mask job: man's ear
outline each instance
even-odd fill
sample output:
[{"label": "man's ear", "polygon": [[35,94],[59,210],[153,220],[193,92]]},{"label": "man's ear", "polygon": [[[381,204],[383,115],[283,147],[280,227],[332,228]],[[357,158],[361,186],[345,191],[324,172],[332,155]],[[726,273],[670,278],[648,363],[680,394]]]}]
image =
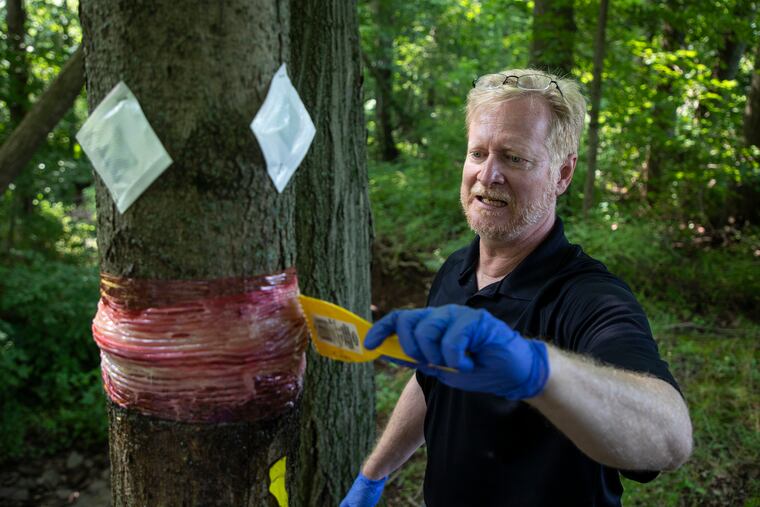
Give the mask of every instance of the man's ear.
[{"label": "man's ear", "polygon": [[558,172],[558,177],[556,183],[556,195],[558,196],[563,194],[567,189],[572,181],[577,161],[577,154],[571,153],[563,160]]}]

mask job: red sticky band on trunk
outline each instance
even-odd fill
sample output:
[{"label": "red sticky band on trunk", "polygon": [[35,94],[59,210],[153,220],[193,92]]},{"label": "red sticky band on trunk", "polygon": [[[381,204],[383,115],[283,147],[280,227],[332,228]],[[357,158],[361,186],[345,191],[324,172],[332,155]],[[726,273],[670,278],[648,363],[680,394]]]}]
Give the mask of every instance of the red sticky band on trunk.
[{"label": "red sticky band on trunk", "polygon": [[110,399],[117,404],[154,417],[187,422],[215,422],[254,421],[276,416],[294,405],[302,386],[307,338],[306,324],[297,299],[298,289],[295,271],[291,269],[279,274],[255,277],[204,281],[160,280],[143,280],[101,275],[101,299],[92,325],[94,339],[100,348],[102,373],[105,389]]}]

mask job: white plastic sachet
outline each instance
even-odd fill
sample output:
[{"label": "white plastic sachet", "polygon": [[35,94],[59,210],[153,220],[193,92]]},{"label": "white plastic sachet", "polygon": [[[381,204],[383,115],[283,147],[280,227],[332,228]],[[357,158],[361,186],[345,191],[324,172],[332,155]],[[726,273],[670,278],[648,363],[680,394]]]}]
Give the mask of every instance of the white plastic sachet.
[{"label": "white plastic sachet", "polygon": [[124,213],[129,207],[172,162],[172,160],[153,130],[143,112],[137,99],[124,82],[119,82],[95,109],[76,136],[77,140],[108,188],[120,213]]},{"label": "white plastic sachet", "polygon": [[251,124],[251,128],[261,147],[267,166],[267,170],[278,192],[282,192],[306,154],[314,137],[316,129],[305,107],[286,72],[286,65],[283,63],[272,79],[266,99]]}]

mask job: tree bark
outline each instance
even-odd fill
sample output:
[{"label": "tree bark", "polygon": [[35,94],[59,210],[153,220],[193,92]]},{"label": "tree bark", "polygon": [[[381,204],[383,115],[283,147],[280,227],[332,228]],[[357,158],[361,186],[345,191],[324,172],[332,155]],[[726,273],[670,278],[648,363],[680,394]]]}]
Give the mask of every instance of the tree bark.
[{"label": "tree bark", "polygon": [[79,94],[84,83],[84,56],[80,47],[72,56],[49,87],[39,98],[0,148],[0,191],[5,190],[10,183],[20,174],[32,158],[37,150],[45,141],[48,133],[52,130],[71,107]]},{"label": "tree bark", "polygon": [[[334,302],[369,319],[370,313],[370,281],[369,262],[370,224],[362,92],[358,22],[355,2],[343,0],[291,0],[291,47],[293,79],[317,127],[315,142],[296,176],[297,208],[296,224],[299,280],[302,292]],[[340,363],[323,358],[310,351],[300,421],[300,447],[295,483],[291,491],[292,505],[318,507],[338,504],[348,490],[372,442],[375,427],[372,365]]]},{"label": "tree bark", "polygon": [[744,131],[745,143],[750,146],[754,145],[760,147],[760,44],[755,48],[754,65],[750,87],[747,97],[747,102],[744,115]]},{"label": "tree bark", "polygon": [[[267,175],[263,157],[248,126],[263,102],[274,72],[289,59],[289,4],[273,0],[214,2],[159,0],[148,5],[129,1],[81,0],[80,11],[86,59],[88,102],[92,110],[119,81],[123,79],[135,94],[156,133],[174,162],[124,214],[119,214],[101,179],[95,175],[100,270],[118,276],[153,279],[205,279],[252,276],[280,271],[295,263],[295,191],[292,183],[279,195]],[[289,458],[286,483],[291,485],[299,436],[297,411],[259,423],[195,424],[162,421],[111,405],[109,412],[113,506],[248,506],[277,505],[268,491],[270,466],[285,455]]]},{"label": "tree bark", "polygon": [[577,27],[574,21],[574,11],[573,0],[538,0],[534,2],[531,57],[531,65],[559,75],[568,75],[573,68],[574,56],[574,41]]},{"label": "tree bark", "polygon": [[591,93],[591,105],[588,142],[588,162],[584,190],[583,213],[585,217],[594,202],[594,183],[597,164],[597,156],[599,140],[599,113],[602,90],[602,78],[606,40],[605,36],[608,6],[608,0],[601,0],[598,23],[595,38],[593,69],[593,79]]}]

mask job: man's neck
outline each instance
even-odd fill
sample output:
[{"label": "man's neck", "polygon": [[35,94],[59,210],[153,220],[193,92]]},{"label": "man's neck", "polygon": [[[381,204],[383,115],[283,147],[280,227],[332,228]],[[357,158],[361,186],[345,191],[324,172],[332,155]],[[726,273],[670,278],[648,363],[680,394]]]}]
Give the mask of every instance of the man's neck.
[{"label": "man's neck", "polygon": [[534,230],[526,236],[522,236],[507,242],[500,241],[481,237],[479,247],[479,258],[476,271],[478,286],[478,290],[505,277],[515,269],[549,234],[555,222],[555,215],[552,213]]}]

